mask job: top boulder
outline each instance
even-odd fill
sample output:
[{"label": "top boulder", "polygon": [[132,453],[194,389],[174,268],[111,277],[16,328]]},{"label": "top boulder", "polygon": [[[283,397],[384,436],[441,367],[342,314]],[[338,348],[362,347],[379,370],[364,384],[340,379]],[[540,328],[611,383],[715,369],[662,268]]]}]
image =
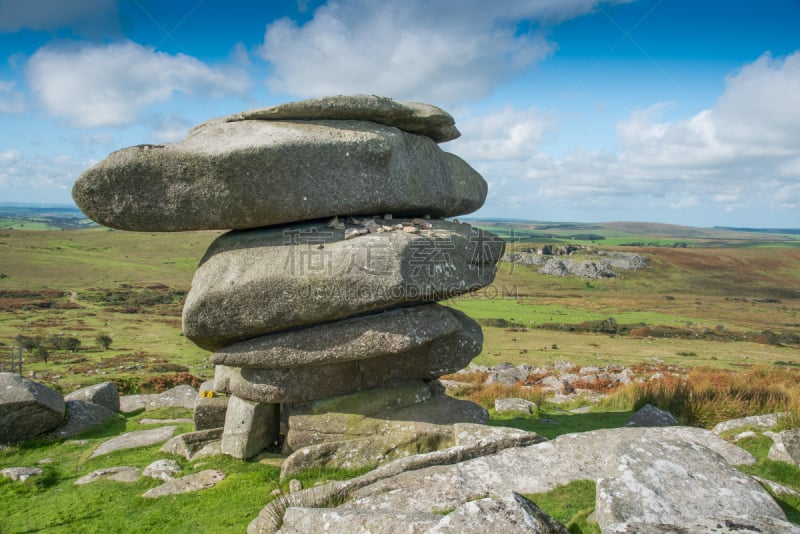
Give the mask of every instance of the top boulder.
[{"label": "top boulder", "polygon": [[451,115],[438,107],[423,103],[398,101],[389,98],[372,95],[339,95],[288,103],[266,108],[247,111],[215,119],[202,124],[198,128],[211,124],[249,120],[354,120],[369,121],[398,128],[407,132],[426,136],[439,143],[457,139],[460,134]]},{"label": "top boulder", "polygon": [[[463,160],[442,150],[432,138],[381,123],[394,123],[409,128],[430,123],[426,106],[398,104],[394,113],[389,103],[368,114],[366,101],[394,102],[376,97],[334,97],[282,106],[214,120],[194,128],[181,142],[165,145],[142,145],[118,150],[82,174],[71,191],[76,204],[92,220],[108,227],[134,231],[182,231],[224,229],[247,229],[345,215],[391,214],[414,217],[450,217],[473,212],[483,204],[488,189],[485,180]],[[276,113],[282,116],[364,116],[381,120],[335,119],[277,119]],[[327,106],[310,102],[331,103],[329,113],[313,111]],[[275,120],[261,120],[261,116],[275,116]]]}]

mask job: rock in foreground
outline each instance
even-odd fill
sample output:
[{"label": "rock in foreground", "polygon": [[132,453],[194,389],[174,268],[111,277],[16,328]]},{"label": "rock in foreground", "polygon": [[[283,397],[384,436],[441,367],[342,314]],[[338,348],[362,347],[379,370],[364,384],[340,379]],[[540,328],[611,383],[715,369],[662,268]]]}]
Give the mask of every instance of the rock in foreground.
[{"label": "rock in foreground", "polygon": [[65,403],[61,394],[39,383],[20,376],[14,373],[0,373],[0,443],[20,441],[31,438],[56,428],[64,418],[65,412]]}]

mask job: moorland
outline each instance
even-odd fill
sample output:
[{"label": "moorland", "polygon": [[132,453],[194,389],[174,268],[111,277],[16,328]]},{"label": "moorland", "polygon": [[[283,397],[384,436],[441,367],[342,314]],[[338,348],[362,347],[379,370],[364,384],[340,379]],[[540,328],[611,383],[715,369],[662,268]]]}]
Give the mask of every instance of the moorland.
[{"label": "moorland", "polygon": [[[637,252],[646,259],[647,267],[597,279],[542,275],[533,266],[501,261],[495,283],[479,292],[444,302],[475,318],[484,328],[484,349],[473,363],[483,367],[505,362],[542,367],[565,361],[581,366],[646,366],[650,369],[678,370],[704,387],[728,391],[745,413],[800,407],[800,231],[791,229],[697,228],[647,223],[612,223],[596,224],[464,219],[470,223],[505,237],[508,252],[533,250],[547,244],[581,246],[570,258],[591,260],[596,250]],[[214,376],[208,353],[181,336],[181,307],[197,263],[220,231],[171,234],[123,232],[95,226],[74,209],[0,207],[0,362],[6,361],[13,347],[22,346],[23,373],[64,392],[111,379],[124,394],[156,392],[181,383],[197,384]],[[193,526],[208,529],[218,508],[229,509],[231,518],[218,531],[243,526],[279,485],[276,468],[253,463],[224,460],[231,471],[225,489],[230,499],[222,503],[203,496],[186,496],[166,505],[114,504],[106,488],[84,492],[83,505],[97,500],[97,511],[78,521],[64,519],[63,529],[79,526],[87,531],[108,521],[126,531],[174,522],[178,529],[192,527],[179,519],[181,512],[194,517]],[[35,442],[0,454],[0,466],[59,454],[65,460],[45,481],[30,484],[26,490],[0,480],[0,493],[17,503],[13,510],[18,532],[46,524],[58,526],[59,516],[28,521],[36,496],[47,495],[55,514],[67,514],[78,498],[69,489],[72,472],[97,466],[67,443],[44,446]],[[493,416],[492,423],[537,430],[551,438],[561,433],[619,425],[643,402],[678,392],[689,399],[691,390],[674,381],[655,388],[635,385],[587,414],[571,415],[565,408],[544,406],[529,418]],[[798,479],[799,470],[789,470],[765,459],[767,438],[761,435],[745,445],[760,459],[755,472],[785,482]],[[565,491],[573,501],[583,489],[576,487],[539,498],[553,503],[543,507],[568,523],[577,510],[562,509]],[[776,405],[774,395],[762,403],[743,402],[744,381],[752,388],[778,387],[787,392]],[[97,440],[124,429],[136,429],[143,414],[135,413],[85,436]],[[230,508],[232,502],[250,493],[255,482],[264,485],[264,500]],[[800,522],[800,498],[781,501],[791,520]],[[128,502],[149,483],[140,481],[134,489],[112,489]],[[125,453],[113,461],[144,462],[145,452]],[[351,473],[314,473],[305,482]],[[737,415],[726,408],[717,417]],[[592,531],[584,520],[578,531]],[[521,393],[513,388],[493,394]],[[546,412],[549,424],[540,423]]]}]

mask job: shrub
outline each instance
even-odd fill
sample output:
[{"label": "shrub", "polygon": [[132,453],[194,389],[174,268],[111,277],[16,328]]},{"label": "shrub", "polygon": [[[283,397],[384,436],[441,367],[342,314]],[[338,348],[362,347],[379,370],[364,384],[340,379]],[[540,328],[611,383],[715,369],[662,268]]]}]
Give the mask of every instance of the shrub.
[{"label": "shrub", "polygon": [[165,391],[178,385],[188,384],[195,388],[199,388],[203,381],[199,378],[189,373],[184,372],[158,376],[149,377],[142,383],[141,388],[142,392],[157,393]]},{"label": "shrub", "polygon": [[689,425],[710,428],[722,421],[753,415],[780,412],[787,412],[783,424],[788,425],[800,421],[800,371],[793,369],[769,369],[762,367],[755,367],[744,371],[737,372],[706,369],[692,369],[685,378],[670,375],[643,383],[635,383],[627,385],[601,403],[603,407],[637,410],[647,403],[669,411]]}]

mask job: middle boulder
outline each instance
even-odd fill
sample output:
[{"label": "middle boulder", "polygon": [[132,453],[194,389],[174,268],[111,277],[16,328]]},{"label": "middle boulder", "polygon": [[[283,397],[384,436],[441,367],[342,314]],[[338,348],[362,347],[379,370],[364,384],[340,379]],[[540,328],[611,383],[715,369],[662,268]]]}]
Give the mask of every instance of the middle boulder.
[{"label": "middle boulder", "polygon": [[183,331],[185,336],[204,349],[215,350],[239,341],[275,332],[312,325],[403,305],[443,300],[484,287],[493,281],[497,262],[504,250],[504,242],[496,236],[465,224],[440,220],[415,220],[369,218],[331,227],[325,221],[228,233],[221,236],[211,245],[195,274],[183,311]]}]

